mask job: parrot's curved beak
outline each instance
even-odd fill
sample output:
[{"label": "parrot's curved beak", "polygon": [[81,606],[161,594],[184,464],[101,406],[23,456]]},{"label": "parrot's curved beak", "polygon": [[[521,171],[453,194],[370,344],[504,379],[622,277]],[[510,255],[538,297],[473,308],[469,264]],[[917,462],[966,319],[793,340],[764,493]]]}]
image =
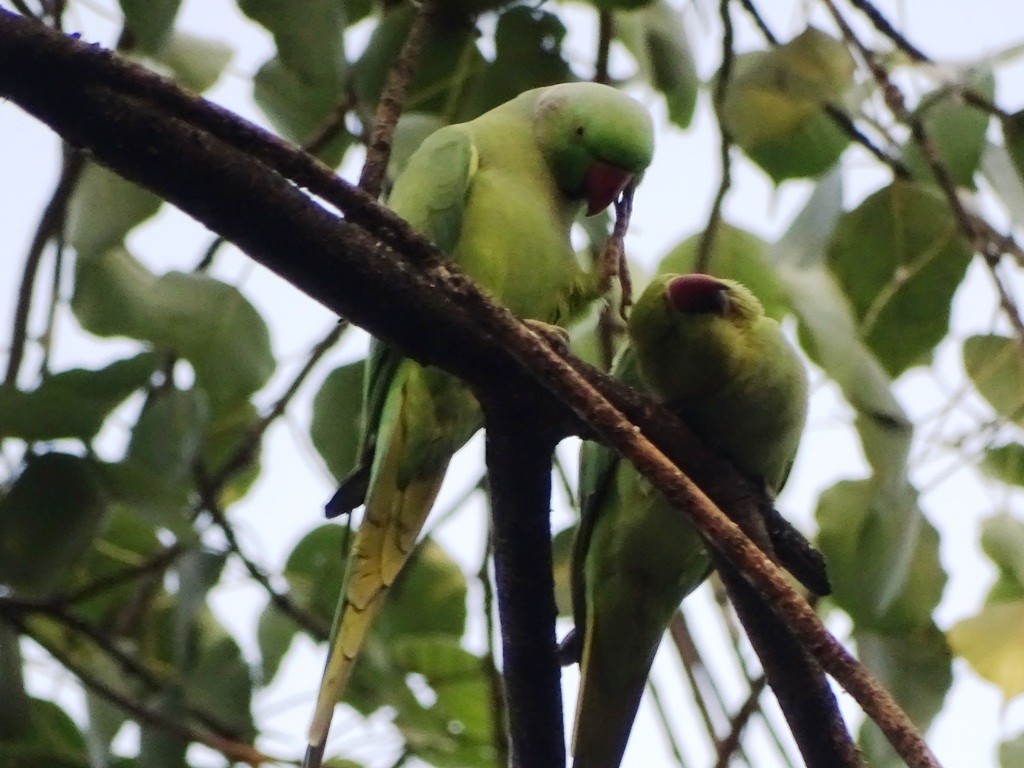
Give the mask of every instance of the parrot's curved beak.
[{"label": "parrot's curved beak", "polygon": [[605,209],[617,199],[633,178],[633,174],[619,167],[602,161],[598,161],[591,165],[587,171],[584,184],[584,192],[587,202],[586,216],[592,216]]}]

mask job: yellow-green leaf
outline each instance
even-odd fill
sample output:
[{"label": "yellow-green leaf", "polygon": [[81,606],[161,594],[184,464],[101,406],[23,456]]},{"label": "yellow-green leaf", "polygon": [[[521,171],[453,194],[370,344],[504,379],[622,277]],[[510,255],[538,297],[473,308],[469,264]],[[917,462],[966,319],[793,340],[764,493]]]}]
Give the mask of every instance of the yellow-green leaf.
[{"label": "yellow-green leaf", "polygon": [[987,605],[976,615],[955,624],[948,632],[950,644],[955,652],[966,660],[978,674],[998,686],[1007,700],[1024,693],[1024,643],[1020,642],[1024,634],[1024,599]]}]

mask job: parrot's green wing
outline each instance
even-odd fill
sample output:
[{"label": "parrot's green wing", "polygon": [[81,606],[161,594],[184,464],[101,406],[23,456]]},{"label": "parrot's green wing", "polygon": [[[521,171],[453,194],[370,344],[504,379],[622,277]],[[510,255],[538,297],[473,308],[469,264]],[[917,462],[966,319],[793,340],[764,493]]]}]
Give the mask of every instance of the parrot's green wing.
[{"label": "parrot's green wing", "polygon": [[468,189],[477,165],[477,154],[470,129],[462,125],[444,127],[430,135],[414,154],[395,184],[388,202],[390,207],[450,256],[454,252],[461,233]]}]

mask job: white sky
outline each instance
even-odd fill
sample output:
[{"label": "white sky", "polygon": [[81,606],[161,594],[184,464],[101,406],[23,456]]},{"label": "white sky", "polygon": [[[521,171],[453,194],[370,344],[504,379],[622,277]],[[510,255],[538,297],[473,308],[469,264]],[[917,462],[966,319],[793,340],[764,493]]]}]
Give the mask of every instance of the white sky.
[{"label": "white sky", "polygon": [[[264,473],[253,492],[230,511],[244,548],[269,570],[278,570],[300,536],[322,521],[320,510],[333,485],[305,438],[311,394],[333,364],[358,356],[361,342],[354,338],[322,365],[286,419],[271,429],[263,453]],[[628,246],[635,259],[652,266],[676,241],[702,228],[718,181],[717,135],[705,98],[689,131],[668,130],[663,108],[654,97],[646,99],[661,129],[655,161],[637,195]],[[942,533],[942,559],[951,579],[935,618],[943,629],[976,610],[993,578],[993,569],[977,550],[978,520],[1011,509],[1024,516],[1021,494],[1005,493],[956,466],[958,458],[950,454],[921,464],[915,475],[926,516]],[[51,193],[58,169],[58,143],[49,131],[9,103],[0,103],[0,230],[6,277],[0,281],[0,327],[9,327],[22,260],[41,208]],[[877,3],[922,50],[945,62],[971,61],[1024,41],[1024,4],[1016,0],[908,0]],[[239,285],[268,320],[282,370],[259,399],[271,403],[304,360],[308,348],[331,328],[333,315],[230,248],[218,260],[215,274]],[[839,479],[868,474],[850,425],[850,413],[830,383],[816,386],[809,428],[781,507],[800,527],[813,532],[813,506],[819,492]],[[1000,694],[957,661],[955,685],[929,739],[945,766],[995,766],[994,744],[1024,726],[1024,709],[1019,702],[1002,712]],[[240,15],[229,0],[184,0],[180,28],[226,41],[237,51],[227,75],[208,97],[262,123],[249,97],[250,77],[273,50],[269,35]],[[299,754],[321,668],[320,650],[298,641],[273,686],[255,699],[256,717],[269,734],[259,745],[275,754]],[[738,162],[725,208],[727,219],[771,239],[782,233],[810,190],[806,182],[789,182],[776,191],[758,169]],[[131,236],[131,246],[156,272],[191,268],[210,241],[210,234],[173,209],[165,208],[156,221]],[[249,584],[240,567],[233,567],[213,596],[214,607],[252,659],[256,658],[254,623],[266,599],[260,590]],[[914,417],[933,413],[962,379],[957,345],[945,344],[939,351],[938,380],[923,369],[905,375],[896,388],[900,401]],[[91,340],[74,331],[74,320],[66,309],[61,314],[55,358],[59,367],[96,366],[125,352],[124,343]],[[984,273],[975,266],[954,304],[954,333],[957,338],[991,329],[994,303]],[[438,538],[471,575],[479,568],[483,508],[475,503],[438,531]],[[115,0],[74,2],[68,21],[88,39],[110,44],[119,24]],[[702,77],[710,75],[718,61],[717,4],[702,0],[688,15]],[[636,768],[670,759],[648,701],[644,704],[623,766]],[[887,179],[856,149],[845,158],[852,182],[847,188],[854,203]],[[764,0],[773,29],[783,40],[802,30],[807,3]],[[588,13],[573,13],[569,47],[580,75],[586,73],[596,35]],[[1024,108],[1024,66],[1016,64],[999,71],[997,100],[1008,112]],[[475,481],[481,444],[478,436],[451,473],[439,506]],[[338,714],[332,745],[348,744],[372,766],[389,764],[365,736],[357,743],[340,736],[345,718]],[[65,681],[47,672],[30,678],[36,694],[75,697]],[[741,49],[761,44],[742,11],[733,10]],[[662,652],[655,666],[663,681],[678,680],[674,652]],[[708,765],[709,753],[678,735],[694,765]],[[710,622],[699,638],[707,650],[724,641]],[[575,694],[575,669],[564,674],[568,720]],[[108,425],[108,445],[116,445],[125,423]],[[483,628],[473,626],[468,640],[479,649]],[[661,687],[671,708],[682,696]],[[351,161],[342,174],[354,180],[359,165]],[[568,442],[559,451],[568,461],[576,447]],[[556,526],[568,521],[564,509],[556,510]],[[1019,297],[1024,291],[1019,275],[1011,285]],[[956,434],[955,421],[944,428],[944,434]],[[736,702],[744,693],[738,688],[729,694]]]}]

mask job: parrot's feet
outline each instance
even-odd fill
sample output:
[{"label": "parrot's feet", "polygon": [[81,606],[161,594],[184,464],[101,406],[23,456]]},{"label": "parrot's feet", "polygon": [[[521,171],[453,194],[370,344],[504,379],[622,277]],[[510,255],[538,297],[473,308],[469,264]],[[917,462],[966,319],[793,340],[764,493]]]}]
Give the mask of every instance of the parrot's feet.
[{"label": "parrot's feet", "polygon": [[561,666],[569,666],[580,662],[582,650],[582,639],[577,631],[574,629],[567,634],[559,644],[556,653]]},{"label": "parrot's feet", "polygon": [[524,319],[523,322],[535,333],[545,340],[554,350],[560,354],[566,353],[569,349],[570,337],[568,331],[563,327],[541,321],[530,319]]}]

